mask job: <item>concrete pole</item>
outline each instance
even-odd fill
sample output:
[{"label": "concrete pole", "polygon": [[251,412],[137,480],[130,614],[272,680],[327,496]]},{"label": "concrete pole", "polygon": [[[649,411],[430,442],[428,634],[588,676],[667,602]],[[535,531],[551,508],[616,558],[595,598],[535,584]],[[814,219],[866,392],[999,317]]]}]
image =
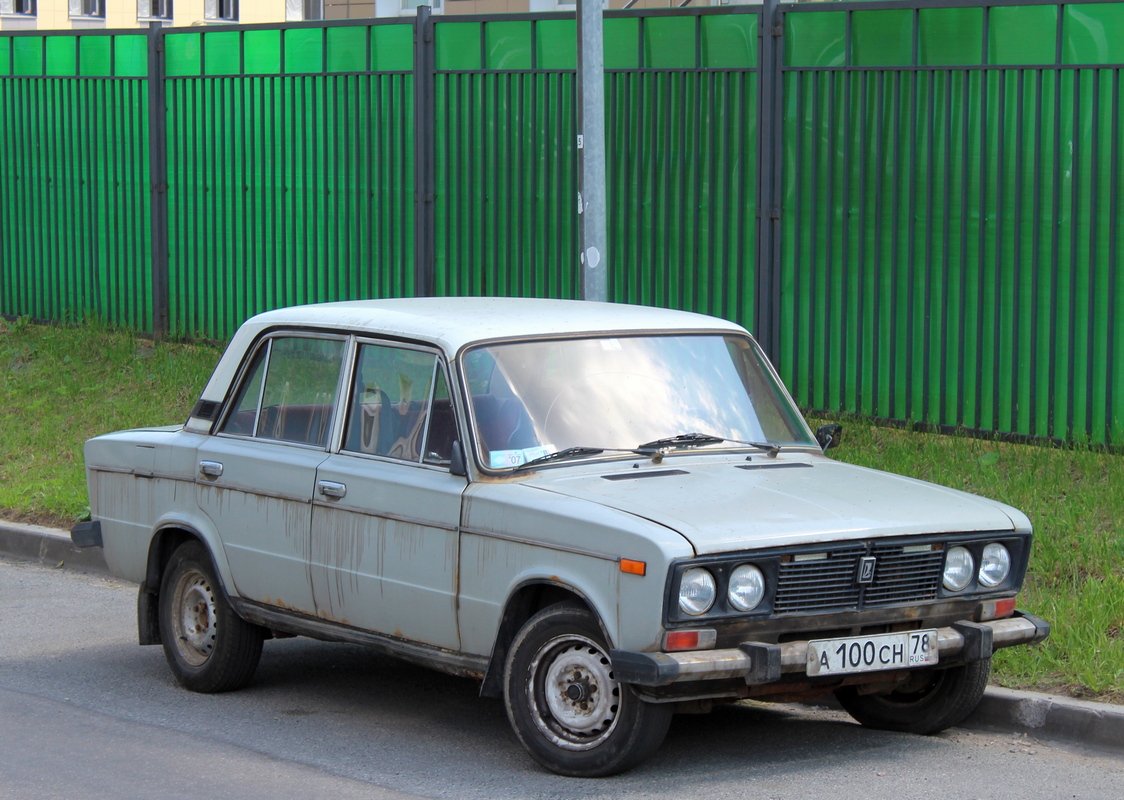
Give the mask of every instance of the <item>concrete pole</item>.
[{"label": "concrete pole", "polygon": [[608,300],[606,184],[604,97],[603,18],[601,0],[577,0],[578,134],[578,198],[581,274],[581,299],[603,301]]}]

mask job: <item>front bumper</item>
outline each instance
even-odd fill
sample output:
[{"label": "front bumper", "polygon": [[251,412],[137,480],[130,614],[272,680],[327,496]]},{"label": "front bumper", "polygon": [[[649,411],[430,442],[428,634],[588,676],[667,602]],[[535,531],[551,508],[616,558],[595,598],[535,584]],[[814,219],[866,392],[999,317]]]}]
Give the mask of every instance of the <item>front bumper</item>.
[{"label": "front bumper", "polygon": [[[791,673],[806,674],[808,641],[796,641],[779,644],[745,642],[737,648],[669,653],[645,653],[611,650],[610,655],[616,680],[645,687],[662,687],[681,682],[705,681],[738,678],[752,685],[772,683]],[[1016,611],[1013,617],[981,623],[966,621],[938,629],[938,649],[941,660],[952,659],[957,663],[967,663],[989,658],[994,650],[1015,645],[1038,643],[1049,636],[1050,626],[1045,620],[1025,612]]]}]

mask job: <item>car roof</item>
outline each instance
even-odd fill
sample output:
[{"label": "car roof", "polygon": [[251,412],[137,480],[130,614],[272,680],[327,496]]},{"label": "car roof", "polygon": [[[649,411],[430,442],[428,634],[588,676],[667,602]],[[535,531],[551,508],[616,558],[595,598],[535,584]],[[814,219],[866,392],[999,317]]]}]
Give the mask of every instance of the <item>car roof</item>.
[{"label": "car roof", "polygon": [[243,325],[253,337],[266,328],[298,326],[325,327],[375,335],[399,337],[431,342],[452,355],[468,344],[485,340],[588,333],[638,331],[699,330],[743,331],[740,326],[722,319],[689,312],[635,305],[556,299],[481,297],[427,297],[337,302],[290,307],[264,313],[251,318]]},{"label": "car roof", "polygon": [[261,334],[278,329],[318,329],[373,336],[408,339],[428,343],[443,350],[452,359],[464,346],[483,341],[565,335],[687,331],[746,332],[735,323],[702,314],[637,305],[554,299],[477,297],[429,297],[335,302],[289,307],[258,314],[245,322],[235,334],[201,396],[201,401],[221,402],[237,371],[241,356]]}]

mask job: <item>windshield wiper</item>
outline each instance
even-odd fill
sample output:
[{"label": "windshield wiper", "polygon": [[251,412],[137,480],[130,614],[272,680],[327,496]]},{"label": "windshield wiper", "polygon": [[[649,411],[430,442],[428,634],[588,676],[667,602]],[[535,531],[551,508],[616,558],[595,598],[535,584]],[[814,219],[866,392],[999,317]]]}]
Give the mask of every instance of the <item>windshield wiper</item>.
[{"label": "windshield wiper", "polygon": [[720,437],[698,433],[687,433],[656,440],[639,445],[637,449],[642,450],[655,450],[667,447],[687,447],[721,443],[727,440]]},{"label": "windshield wiper", "polygon": [[730,439],[702,433],[692,432],[657,440],[640,445],[637,449],[648,452],[665,448],[702,446],[711,444],[726,443],[740,444],[750,446],[765,451],[770,458],[775,458],[781,449],[779,445],[772,444]]},{"label": "windshield wiper", "polygon": [[600,448],[576,446],[568,448],[541,456],[526,462],[516,467],[514,471],[518,471],[536,464],[547,463],[553,461],[586,456],[598,455],[604,452],[605,448]]},{"label": "windshield wiper", "polygon": [[566,459],[597,455],[608,452],[630,453],[648,456],[652,455],[657,450],[640,448],[632,449],[614,448],[608,447],[604,448],[580,446],[575,446],[544,455],[526,462],[514,468],[513,473],[531,466]]}]

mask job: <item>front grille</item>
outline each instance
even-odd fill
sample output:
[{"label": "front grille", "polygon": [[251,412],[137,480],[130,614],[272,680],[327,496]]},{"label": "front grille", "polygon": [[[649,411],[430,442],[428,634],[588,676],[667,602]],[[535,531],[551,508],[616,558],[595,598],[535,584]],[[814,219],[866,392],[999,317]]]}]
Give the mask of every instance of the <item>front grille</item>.
[{"label": "front grille", "polygon": [[854,582],[859,558],[866,553],[864,547],[828,551],[823,559],[801,561],[793,560],[780,565],[778,584],[773,610],[778,613],[795,612],[856,605],[859,601],[861,587]]},{"label": "front grille", "polygon": [[864,599],[866,605],[874,606],[936,599],[942,574],[944,554],[943,550],[929,550],[922,552],[903,552],[903,545],[874,547],[872,554],[877,558],[877,564],[874,583],[865,590]]},{"label": "front grille", "polygon": [[877,560],[873,582],[865,586],[857,583],[860,558],[868,554],[866,545],[841,547],[806,556],[795,556],[780,565],[777,590],[773,609],[775,613],[801,612],[840,608],[866,608],[936,599],[943,565],[943,549],[920,548],[899,544],[873,546],[869,551]]}]

